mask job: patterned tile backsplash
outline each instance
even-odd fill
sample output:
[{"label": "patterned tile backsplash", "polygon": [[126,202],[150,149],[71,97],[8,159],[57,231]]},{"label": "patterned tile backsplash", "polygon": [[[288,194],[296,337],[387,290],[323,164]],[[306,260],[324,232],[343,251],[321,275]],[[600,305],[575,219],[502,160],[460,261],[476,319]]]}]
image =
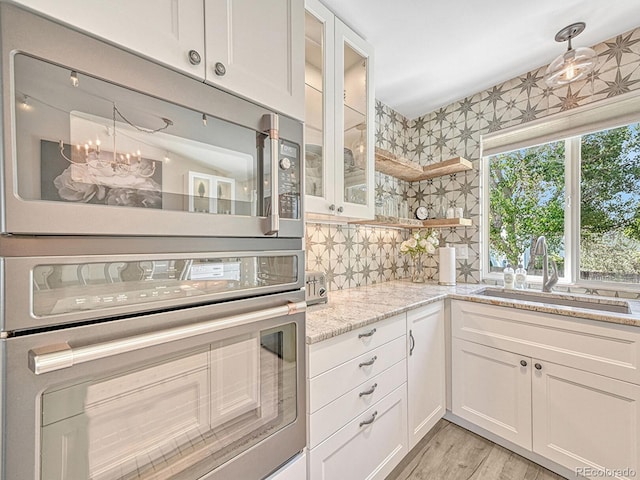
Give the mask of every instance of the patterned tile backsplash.
[{"label": "patterned tile backsplash", "polygon": [[[480,165],[480,143],[481,135],[552,115],[559,112],[640,89],[640,27],[594,47],[599,57],[598,67],[587,79],[555,89],[548,88],[543,81],[545,66],[411,120],[378,101],[376,105],[376,147],[384,149],[422,165],[432,164],[457,156],[465,157],[472,162],[474,170],[422,182],[410,183],[376,172],[375,189],[377,203],[390,196],[397,202],[408,200],[410,213],[419,205],[428,206],[431,216],[436,216],[443,206],[463,207],[464,215],[474,221],[471,227],[442,229],[441,243],[467,244],[469,255],[467,260],[457,260],[458,281],[478,284],[481,280],[480,255],[481,196]],[[409,276],[410,257],[399,253],[399,244],[409,233],[400,230],[349,225],[337,225],[308,223],[306,236],[307,268],[327,271],[330,291],[392,280]],[[427,259],[427,274],[432,279],[437,279],[438,258],[435,254]]]}]

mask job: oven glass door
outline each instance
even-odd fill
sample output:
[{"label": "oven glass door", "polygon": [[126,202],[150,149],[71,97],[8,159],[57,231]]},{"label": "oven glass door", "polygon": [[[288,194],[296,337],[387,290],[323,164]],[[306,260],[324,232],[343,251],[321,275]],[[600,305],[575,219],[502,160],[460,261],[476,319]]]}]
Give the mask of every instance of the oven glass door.
[{"label": "oven glass door", "polygon": [[42,394],[41,456],[41,480],[196,479],[252,447],[296,419],[296,324],[288,323],[252,333],[233,336],[148,364],[88,381],[48,390]]},{"label": "oven glass door", "polygon": [[[273,162],[271,138],[256,126],[262,123],[262,111],[248,106],[244,116],[234,112],[245,104],[220,106],[210,111],[211,100],[199,111],[100,79],[78,70],[49,63],[25,54],[16,54],[14,58],[15,180],[7,185],[17,185],[15,217],[7,207],[8,230],[16,233],[193,235],[250,236],[266,234],[268,229],[254,230],[258,218],[271,216]],[[278,142],[279,214],[284,219],[300,219],[300,145],[282,138]],[[246,118],[245,126],[225,120],[232,111],[237,119]]]}]

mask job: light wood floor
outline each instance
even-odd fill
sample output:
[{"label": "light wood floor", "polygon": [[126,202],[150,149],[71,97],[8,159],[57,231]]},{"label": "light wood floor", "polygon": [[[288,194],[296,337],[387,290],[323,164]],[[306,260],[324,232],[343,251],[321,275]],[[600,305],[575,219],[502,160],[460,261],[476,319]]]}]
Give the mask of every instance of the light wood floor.
[{"label": "light wood floor", "polygon": [[564,478],[496,444],[445,420],[441,420],[395,469],[386,480],[559,480]]}]

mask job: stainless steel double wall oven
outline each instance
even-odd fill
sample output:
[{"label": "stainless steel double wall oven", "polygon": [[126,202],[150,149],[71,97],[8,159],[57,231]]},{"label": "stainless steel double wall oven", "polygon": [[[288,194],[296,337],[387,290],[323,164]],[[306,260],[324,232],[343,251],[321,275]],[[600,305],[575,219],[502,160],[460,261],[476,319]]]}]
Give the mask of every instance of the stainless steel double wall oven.
[{"label": "stainless steel double wall oven", "polygon": [[7,4],[0,4],[2,136],[0,267],[1,477],[8,480],[263,478],[305,447],[304,332],[304,268],[302,202],[302,124],[130,53]]}]

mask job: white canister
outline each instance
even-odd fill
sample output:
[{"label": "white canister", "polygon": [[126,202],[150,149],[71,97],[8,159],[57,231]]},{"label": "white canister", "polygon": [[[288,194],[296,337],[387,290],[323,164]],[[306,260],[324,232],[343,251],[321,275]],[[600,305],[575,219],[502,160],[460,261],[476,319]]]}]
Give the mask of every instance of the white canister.
[{"label": "white canister", "polygon": [[451,286],[456,285],[456,271],[455,248],[450,246],[447,243],[447,247],[439,247],[439,284]]}]

